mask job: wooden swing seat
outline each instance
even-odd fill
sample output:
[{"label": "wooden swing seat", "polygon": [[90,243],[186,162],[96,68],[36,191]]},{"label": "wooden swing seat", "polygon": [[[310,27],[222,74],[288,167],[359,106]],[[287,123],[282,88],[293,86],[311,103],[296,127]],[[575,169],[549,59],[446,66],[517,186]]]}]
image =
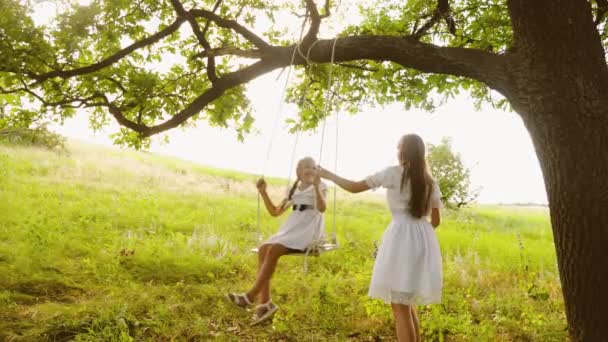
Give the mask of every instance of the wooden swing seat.
[{"label": "wooden swing seat", "polygon": [[[300,256],[319,256],[323,253],[333,251],[338,249],[338,244],[329,242],[322,242],[315,246],[309,247],[305,250],[299,251],[295,250],[288,253],[287,255]],[[258,253],[259,249],[260,248],[256,247],[251,249],[251,252]]]}]

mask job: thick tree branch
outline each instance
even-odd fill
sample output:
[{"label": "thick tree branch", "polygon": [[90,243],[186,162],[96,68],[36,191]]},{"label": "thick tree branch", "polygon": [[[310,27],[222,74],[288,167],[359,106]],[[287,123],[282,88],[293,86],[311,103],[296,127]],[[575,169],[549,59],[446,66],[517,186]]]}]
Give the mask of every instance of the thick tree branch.
[{"label": "thick tree branch", "polygon": [[[435,45],[420,42],[410,37],[380,36],[350,36],[352,37],[339,38],[336,44],[334,62],[339,63],[358,60],[392,61],[408,68],[413,68],[424,72],[446,74],[474,79],[487,84],[491,87],[500,91],[510,82],[509,73],[507,69],[507,56],[502,56],[476,49],[448,47],[440,47]],[[310,60],[319,63],[327,63],[331,61],[331,51],[334,39],[319,40],[310,51]],[[291,47],[277,47],[281,52],[282,64],[285,59],[289,60]],[[294,64],[305,64],[306,62],[302,57],[297,56]]]},{"label": "thick tree branch", "polygon": [[147,137],[177,127],[202,110],[210,103],[223,95],[225,91],[234,87],[242,85],[272,70],[279,68],[276,64],[260,61],[240,70],[225,75],[219,78],[217,82],[209,89],[194,100],[188,106],[165,122],[151,127],[129,120],[123,113],[119,107],[112,103],[105,96],[105,104],[118,123],[135,131],[141,134],[142,137]]},{"label": "thick tree branch", "polygon": [[[414,68],[423,72],[447,74],[475,79],[482,82],[499,91],[504,90],[510,81],[506,57],[479,50],[462,48],[447,48],[419,42],[412,38],[405,38],[390,36],[354,36],[339,39],[336,44],[335,63],[340,63],[358,60],[392,61],[408,68]],[[126,118],[117,106],[107,106],[119,123],[140,133],[144,138],[177,127],[204,109],[208,104],[222,96],[224,92],[234,87],[243,85],[263,74],[290,65],[294,47],[275,47],[271,47],[264,59],[245,68],[222,76],[212,87],[198,97],[184,109],[163,123],[150,127],[136,123]],[[310,60],[319,63],[328,63],[331,59],[331,50],[334,40],[321,40],[311,49]],[[306,59],[297,56],[293,64],[306,65]]]},{"label": "thick tree branch", "polygon": [[155,34],[132,44],[109,57],[97,63],[81,68],[69,70],[59,70],[39,75],[31,75],[31,77],[40,83],[52,78],[57,77],[66,79],[75,76],[87,74],[100,70],[117,62],[137,49],[153,44],[175,32],[181,25],[186,18],[178,17],[173,23]]},{"label": "thick tree branch", "polygon": [[[288,66],[292,63],[296,65],[305,65],[308,61],[297,54],[293,60],[293,50],[297,46],[272,46],[236,21],[223,18],[212,12],[202,9],[193,9],[187,12],[178,0],[171,0],[178,15],[176,21],[170,26],[150,37],[135,43],[103,61],[93,65],[78,69],[48,73],[35,78],[39,82],[52,77],[68,77],[90,73],[112,64],[136,49],[153,43],[175,32],[185,20],[189,21],[205,50],[197,56],[211,59],[216,56],[227,55],[256,58],[261,60],[240,70],[216,78],[211,87],[192,101],[189,105],[166,121],[154,126],[148,126],[130,119],[123,113],[130,105],[122,108],[108,100],[107,96],[101,95],[104,101],[95,105],[105,106],[120,124],[140,133],[144,138],[181,125],[231,88],[243,85],[267,72]],[[499,91],[506,89],[510,81],[506,65],[507,57],[473,49],[457,48],[446,48],[420,42],[411,37],[379,36],[354,36],[336,39],[317,40],[316,36],[322,19],[313,0],[305,0],[311,21],[311,27],[306,37],[311,40],[309,44],[302,47],[308,51],[310,61],[318,63],[327,63],[331,61],[332,46],[335,42],[335,53],[334,62],[349,67],[357,67],[344,62],[363,60],[389,61],[424,72],[446,74],[471,78],[482,82]],[[204,18],[220,26],[237,32],[258,48],[253,50],[243,50],[230,47],[211,49],[195,19]]]},{"label": "thick tree branch", "polygon": [[202,110],[210,103],[220,97],[228,89],[245,84],[261,75],[279,67],[277,65],[261,61],[253,64],[245,68],[232,73],[227,74],[219,79],[214,86],[194,100],[190,105],[167,121],[161,124],[151,127],[148,132],[144,132],[143,136],[149,136],[155,134],[177,127]]},{"label": "thick tree branch", "polygon": [[143,124],[139,124],[128,119],[124,116],[120,108],[115,105],[105,98],[104,106],[106,106],[111,114],[117,121],[121,125],[131,129],[136,132],[141,133],[150,129]]}]

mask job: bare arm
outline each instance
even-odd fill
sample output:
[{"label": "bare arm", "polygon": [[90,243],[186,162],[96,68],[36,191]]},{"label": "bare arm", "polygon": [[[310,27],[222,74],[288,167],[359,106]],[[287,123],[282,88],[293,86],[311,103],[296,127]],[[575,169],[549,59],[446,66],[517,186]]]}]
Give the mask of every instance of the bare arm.
[{"label": "bare arm", "polygon": [[441,219],[440,210],[437,208],[432,208],[431,215],[431,225],[435,228],[436,228],[440,225],[441,221]]},{"label": "bare arm", "polygon": [[320,179],[318,173],[313,184],[314,189],[315,193],[315,201],[316,209],[320,211],[322,213],[324,213],[326,209],[326,201],[325,199],[326,195],[326,191],[320,189]]},{"label": "bare arm", "polygon": [[278,205],[280,206],[275,206],[268,194],[266,190],[266,184],[265,179],[261,178],[256,185],[261,196],[263,200],[265,206],[267,210],[271,216],[275,217],[279,216],[287,210],[287,199],[285,199]]},{"label": "bare arm", "polygon": [[329,171],[319,167],[319,176],[323,178],[327,179],[333,182],[340,187],[345,190],[352,193],[357,193],[365,191],[370,189],[369,185],[364,180],[360,181],[354,181],[343,178]]}]

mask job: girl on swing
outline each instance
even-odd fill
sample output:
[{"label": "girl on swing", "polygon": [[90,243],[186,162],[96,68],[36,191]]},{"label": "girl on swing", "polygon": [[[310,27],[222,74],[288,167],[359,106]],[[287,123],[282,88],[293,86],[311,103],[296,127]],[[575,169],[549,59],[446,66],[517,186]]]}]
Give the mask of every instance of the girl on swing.
[{"label": "girl on swing", "polygon": [[263,243],[258,250],[258,269],[257,278],[252,288],[247,293],[230,293],[226,296],[232,303],[240,307],[245,308],[252,305],[257,298],[259,304],[255,308],[252,325],[262,322],[272,317],[279,308],[272,301],[270,295],[270,280],[274,272],[279,258],[284,255],[292,253],[304,253],[311,243],[320,239],[324,231],[324,213],[326,209],[326,185],[320,181],[315,161],[309,156],[298,161],[296,172],[297,178],[286,197],[278,205],[274,205],[266,190],[267,185],[263,177],[258,180],[256,186],[270,215],[276,217],[291,209],[291,213],[287,219],[281,226],[278,232]]},{"label": "girl on swing", "polygon": [[402,137],[398,144],[397,151],[399,165],[391,166],[360,181],[352,181],[341,177],[319,167],[319,176],[332,181],[337,185],[350,192],[356,193],[380,187],[387,188],[386,196],[392,219],[384,234],[375,262],[368,294],[372,298],[379,299],[391,304],[396,328],[396,332],[399,342],[420,342],[419,323],[414,305],[437,303],[441,301],[442,283],[442,261],[438,242],[434,230],[440,223],[441,194],[438,185],[432,178],[427,168],[424,142],[418,135],[409,134]]}]

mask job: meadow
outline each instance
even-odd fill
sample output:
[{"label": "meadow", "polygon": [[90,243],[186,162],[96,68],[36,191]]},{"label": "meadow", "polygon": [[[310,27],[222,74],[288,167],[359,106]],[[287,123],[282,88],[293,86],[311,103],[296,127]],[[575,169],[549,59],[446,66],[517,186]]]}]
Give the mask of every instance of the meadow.
[{"label": "meadow", "polygon": [[[381,194],[373,193],[355,196],[339,192],[336,208],[336,224],[340,249],[309,260],[306,273],[302,256],[287,256],[280,261],[273,283],[273,300],[281,307],[271,323],[249,327],[250,313],[233,307],[223,298],[226,292],[246,290],[255,278],[257,257],[249,250],[258,243],[257,206],[253,175],[216,169],[149,153],[126,151],[70,142],[67,152],[52,152],[38,148],[0,145],[0,341],[393,341],[393,325],[389,306],[366,297],[373,261],[374,241],[379,240],[389,219]],[[548,210],[540,208],[477,205],[459,211],[444,211],[444,218],[437,232],[443,254],[444,292],[443,303],[418,308],[425,341],[566,341],[568,336]],[[273,233],[285,218],[274,219],[262,211],[260,226],[263,237]],[[269,179],[275,200],[285,187],[285,179]],[[332,230],[333,210],[331,206],[326,213],[327,231]]]}]

